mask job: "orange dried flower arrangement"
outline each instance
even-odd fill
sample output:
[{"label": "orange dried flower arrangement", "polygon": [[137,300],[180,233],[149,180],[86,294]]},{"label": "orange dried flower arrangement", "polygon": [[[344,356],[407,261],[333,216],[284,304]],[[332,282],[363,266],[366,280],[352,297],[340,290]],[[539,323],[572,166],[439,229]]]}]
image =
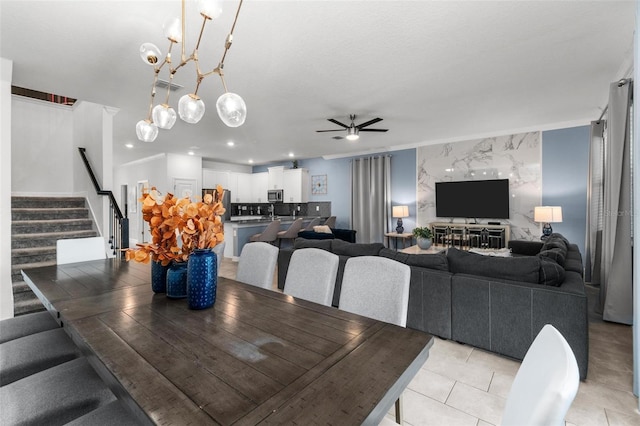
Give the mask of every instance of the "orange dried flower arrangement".
[{"label": "orange dried flower arrangement", "polygon": [[172,261],[186,262],[189,256],[195,249],[212,248],[224,240],[224,232],[221,217],[226,211],[222,203],[223,188],[218,186],[214,194],[206,194],[202,201],[193,202],[189,197],[179,199],[169,193],[163,196],[154,187],[148,192],[143,193],[141,198],[143,219],[149,224],[152,238],[152,243],[136,244],[136,249],[127,249],[125,253],[125,259],[145,263],[151,260],[160,262],[166,266]]}]

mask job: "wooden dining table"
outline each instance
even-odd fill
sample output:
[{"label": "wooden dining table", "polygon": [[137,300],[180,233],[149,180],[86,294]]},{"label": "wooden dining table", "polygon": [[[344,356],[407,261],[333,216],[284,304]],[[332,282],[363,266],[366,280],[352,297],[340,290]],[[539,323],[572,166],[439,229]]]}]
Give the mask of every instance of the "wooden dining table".
[{"label": "wooden dining table", "polygon": [[153,294],[150,283],[150,265],[113,259],[45,267],[23,271],[25,281],[88,357],[100,375],[143,421],[162,425],[239,424],[332,424],[337,425],[378,424],[427,359],[434,338],[430,335],[291,297],[280,292],[255,287],[222,277],[218,277],[216,302],[211,309],[189,310],[185,299],[170,299],[164,294]]}]

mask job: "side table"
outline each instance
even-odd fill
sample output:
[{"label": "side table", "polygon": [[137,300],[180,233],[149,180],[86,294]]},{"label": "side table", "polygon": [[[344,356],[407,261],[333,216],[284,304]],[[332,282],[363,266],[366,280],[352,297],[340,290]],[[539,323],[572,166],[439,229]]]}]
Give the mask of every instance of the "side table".
[{"label": "side table", "polygon": [[403,249],[406,247],[405,242],[408,238],[410,247],[412,245],[413,233],[405,233],[389,232],[384,234],[387,241],[386,247],[390,248],[390,242],[391,238],[395,239],[395,250],[398,251],[398,239],[402,240]]}]

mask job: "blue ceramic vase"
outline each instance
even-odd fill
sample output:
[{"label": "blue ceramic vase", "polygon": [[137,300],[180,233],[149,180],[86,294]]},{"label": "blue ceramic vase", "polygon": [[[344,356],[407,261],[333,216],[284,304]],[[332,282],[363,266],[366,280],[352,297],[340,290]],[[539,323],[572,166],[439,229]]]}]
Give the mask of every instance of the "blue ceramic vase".
[{"label": "blue ceramic vase", "polygon": [[179,299],[180,298],[187,298],[187,262],[173,262],[167,272],[166,281],[166,291],[167,297]]},{"label": "blue ceramic vase", "polygon": [[217,284],[217,263],[216,254],[210,249],[197,249],[189,256],[187,268],[187,293],[188,307],[191,309],[203,309],[211,307],[215,303]]},{"label": "blue ceramic vase", "polygon": [[161,262],[152,260],[151,275],[151,286],[154,293],[166,293],[166,282],[167,272],[169,268],[169,265],[163,266]]}]

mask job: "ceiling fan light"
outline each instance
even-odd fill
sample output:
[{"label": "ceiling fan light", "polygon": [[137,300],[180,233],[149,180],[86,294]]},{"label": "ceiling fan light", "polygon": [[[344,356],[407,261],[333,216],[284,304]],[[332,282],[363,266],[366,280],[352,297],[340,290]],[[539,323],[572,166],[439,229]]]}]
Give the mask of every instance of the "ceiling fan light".
[{"label": "ceiling fan light", "polygon": [[346,137],[347,140],[351,141],[355,141],[359,139],[359,135],[357,134],[348,134]]},{"label": "ceiling fan light", "polygon": [[158,127],[154,123],[147,119],[148,120],[140,120],[136,125],[136,134],[139,140],[143,142],[153,142],[156,138],[158,134]]},{"label": "ceiling fan light", "polygon": [[209,19],[215,19],[219,17],[222,13],[222,0],[200,0],[198,3],[198,9],[201,15]]},{"label": "ceiling fan light", "polygon": [[152,111],[152,117],[153,121],[157,126],[158,128],[167,130],[172,128],[176,121],[177,116],[175,110],[167,104],[161,104],[154,107]]},{"label": "ceiling fan light", "polygon": [[247,113],[247,109],[244,100],[238,95],[234,93],[228,92],[221,95],[216,102],[216,106],[218,114],[223,123],[229,127],[238,127],[245,123]]},{"label": "ceiling fan light", "polygon": [[168,39],[175,43],[179,43],[182,42],[182,29],[181,22],[180,18],[176,17],[172,17],[165,22],[163,26],[164,34]]},{"label": "ceiling fan light", "polygon": [[189,94],[181,97],[179,101],[178,107],[178,111],[180,118],[184,121],[188,123],[194,124],[199,122],[202,118],[205,112],[205,104],[197,95],[193,94]]},{"label": "ceiling fan light", "polygon": [[139,52],[141,58],[144,63],[154,67],[158,62],[161,55],[159,48],[152,43],[143,43],[140,48]]}]

